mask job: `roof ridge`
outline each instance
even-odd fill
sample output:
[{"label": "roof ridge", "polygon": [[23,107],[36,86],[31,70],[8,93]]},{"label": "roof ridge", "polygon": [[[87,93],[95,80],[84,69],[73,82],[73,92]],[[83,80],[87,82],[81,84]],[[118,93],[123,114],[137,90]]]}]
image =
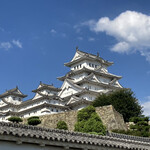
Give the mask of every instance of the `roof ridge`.
[{"label": "roof ridge", "polygon": [[[40,127],[37,127],[29,125],[21,124],[6,122],[0,122],[1,132],[1,134],[3,134],[7,131],[8,136],[9,134],[14,135],[14,136],[19,134],[20,138],[22,136],[27,136],[41,134],[41,136],[34,136],[34,138],[50,139],[54,140],[57,139],[65,139],[68,141],[74,142],[81,141],[86,144],[87,144],[88,141],[88,144],[98,144],[102,145],[106,143],[103,141],[109,140],[109,144],[107,145],[108,144],[104,145],[108,147],[110,146],[114,146],[115,145],[120,147],[121,146],[124,148],[128,148],[133,149],[133,147],[127,146],[126,143],[133,145],[133,144],[138,146],[139,150],[140,149],[142,148],[143,150],[146,149],[142,147],[142,145],[149,146],[150,146],[150,138],[139,137],[119,134],[113,134],[109,132],[104,136],[78,132],[63,130]],[[24,133],[28,131],[26,130],[30,130],[31,131],[27,133],[29,134],[26,134]],[[64,134],[66,135],[68,136],[64,136]],[[139,148],[139,144],[141,145]],[[51,134],[49,133],[50,131],[51,133]],[[71,140],[74,139],[76,140]],[[119,143],[122,142],[124,143]],[[13,128],[15,129],[12,129]],[[34,132],[35,131],[37,132]],[[80,137],[82,138],[79,138]]]}]

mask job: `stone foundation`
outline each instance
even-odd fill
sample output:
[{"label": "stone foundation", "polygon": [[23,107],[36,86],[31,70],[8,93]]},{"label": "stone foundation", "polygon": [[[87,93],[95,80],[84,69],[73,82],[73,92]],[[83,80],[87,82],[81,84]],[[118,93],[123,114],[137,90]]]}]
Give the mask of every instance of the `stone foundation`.
[{"label": "stone foundation", "polygon": [[[110,131],[114,129],[117,129],[126,130],[127,128],[123,118],[122,115],[115,110],[112,105],[108,105],[110,106],[97,107],[96,110],[97,113],[100,117],[103,123],[107,128]],[[40,116],[40,118],[42,122],[39,126],[49,128],[56,128],[58,121],[60,121],[61,120],[66,122],[68,126],[68,130],[70,131],[74,131],[74,126],[77,121],[77,112],[79,111],[67,111],[69,112],[65,112],[54,114],[42,116]]]}]

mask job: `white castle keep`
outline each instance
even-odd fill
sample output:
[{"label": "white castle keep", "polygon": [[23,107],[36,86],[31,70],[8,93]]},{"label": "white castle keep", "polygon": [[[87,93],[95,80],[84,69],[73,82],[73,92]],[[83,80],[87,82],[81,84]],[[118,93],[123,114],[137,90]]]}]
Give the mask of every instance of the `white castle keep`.
[{"label": "white castle keep", "polygon": [[70,71],[66,75],[56,78],[64,82],[63,83],[61,88],[57,88],[52,85],[45,84],[41,82],[40,83],[37,89],[33,90],[35,96],[31,99],[24,101],[22,100],[28,95],[24,95],[17,87],[13,89],[9,90],[4,93],[0,95],[0,121],[6,121],[10,116],[14,116],[27,117],[45,115],[50,114],[57,113],[70,110],[78,110],[83,108],[90,104],[99,94],[111,92],[115,90],[123,87],[119,84],[118,80],[123,77],[112,74],[108,72],[107,68],[114,63],[105,60],[99,56],[99,54],[95,55],[91,54],[81,51],[76,47],[76,52],[73,58],[70,62],[64,64],[65,66],[70,67]]}]

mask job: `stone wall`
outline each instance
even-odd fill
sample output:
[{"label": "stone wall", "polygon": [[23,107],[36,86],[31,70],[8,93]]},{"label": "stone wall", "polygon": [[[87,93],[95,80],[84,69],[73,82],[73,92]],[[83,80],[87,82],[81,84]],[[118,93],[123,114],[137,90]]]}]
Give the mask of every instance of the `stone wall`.
[{"label": "stone wall", "polygon": [[[115,110],[112,105],[108,105],[110,106],[97,107],[96,110],[96,111],[100,117],[103,123],[107,128],[109,131],[113,129],[122,129],[126,130],[127,129],[123,119],[122,115]],[[68,126],[68,130],[70,131],[74,131],[74,124],[76,123],[77,119],[77,111],[69,111],[67,112],[66,112],[54,114],[42,116],[40,116],[40,118],[42,122],[39,126],[49,128],[56,128],[58,121],[62,120],[66,122]]]}]

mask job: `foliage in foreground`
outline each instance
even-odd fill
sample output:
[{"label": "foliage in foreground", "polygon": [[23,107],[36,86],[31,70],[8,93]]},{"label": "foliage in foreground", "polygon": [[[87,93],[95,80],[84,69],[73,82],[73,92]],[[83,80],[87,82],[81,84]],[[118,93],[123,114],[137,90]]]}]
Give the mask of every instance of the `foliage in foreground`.
[{"label": "foliage in foreground", "polygon": [[122,130],[113,130],[113,132],[120,133],[124,134],[137,136],[148,137],[150,136],[150,130],[149,132],[150,128],[150,125],[148,125],[149,118],[147,117],[134,117],[129,120],[131,121],[135,124],[130,125],[130,129],[126,131]]},{"label": "foliage in foreground", "polygon": [[89,106],[85,108],[84,108],[78,112],[77,117],[77,123],[75,125],[75,131],[81,132],[94,134],[105,135],[106,133],[106,129],[102,122],[100,118],[97,114],[94,107],[93,106]]},{"label": "foliage in foreground", "polygon": [[57,123],[57,127],[55,128],[59,129],[68,130],[68,127],[65,121],[60,121]]},{"label": "foliage in foreground", "polygon": [[20,117],[16,116],[11,116],[13,117],[8,118],[8,121],[15,123],[18,123],[23,121]]},{"label": "foliage in foreground", "polygon": [[129,118],[133,117],[137,117],[141,116],[142,112],[142,108],[138,102],[138,101],[135,96],[133,92],[132,93],[131,89],[123,89],[115,91],[110,94],[106,95],[106,94],[99,95],[95,100],[92,105],[95,107],[110,105],[112,105],[115,109],[117,111],[122,114],[125,121],[126,122],[130,121],[129,120]]},{"label": "foliage in foreground", "polygon": [[27,119],[28,123],[28,125],[33,125],[33,126],[37,125],[41,123],[41,121],[38,116],[34,116],[32,117],[31,117]]}]

